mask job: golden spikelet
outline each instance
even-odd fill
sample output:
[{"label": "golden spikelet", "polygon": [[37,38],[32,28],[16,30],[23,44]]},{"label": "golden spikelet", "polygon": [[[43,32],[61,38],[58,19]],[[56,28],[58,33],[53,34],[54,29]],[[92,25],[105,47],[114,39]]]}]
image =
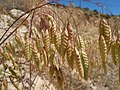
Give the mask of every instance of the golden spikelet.
[{"label": "golden spikelet", "polygon": [[74,62],[74,58],[72,45],[69,39],[67,49],[67,59],[68,65],[69,65],[72,70],[73,68]]},{"label": "golden spikelet", "polygon": [[61,53],[60,49],[62,48],[60,48],[61,44],[60,34],[58,33],[56,33],[55,36],[54,44],[59,54]]},{"label": "golden spikelet", "polygon": [[34,45],[32,45],[32,54],[35,66],[37,70],[39,70],[40,64],[40,62],[38,54],[36,48],[35,49]]},{"label": "golden spikelet", "polygon": [[55,51],[53,49],[50,51],[50,55],[49,59],[50,65],[53,65],[55,56]]},{"label": "golden spikelet", "polygon": [[46,53],[48,54],[50,49],[50,39],[49,35],[48,30],[45,30],[45,33],[43,33],[44,35],[44,39],[43,40]]},{"label": "golden spikelet", "polygon": [[75,52],[74,50],[76,64],[77,66],[80,77],[80,78],[84,78],[84,71],[83,66],[81,61],[79,52],[75,46]]},{"label": "golden spikelet", "polygon": [[68,23],[67,26],[68,34],[68,38],[69,40],[73,40],[74,32],[73,34],[73,29],[70,23]]},{"label": "golden spikelet", "polygon": [[81,59],[84,70],[84,79],[87,80],[88,78],[88,68],[89,66],[88,57],[85,51],[85,45],[83,40],[81,36],[79,34],[78,39],[78,44],[81,54]]},{"label": "golden spikelet", "polygon": [[47,17],[49,24],[49,31],[51,43],[55,42],[54,41],[54,37],[56,32],[56,26],[57,26],[55,21],[53,17],[49,15],[47,15]]},{"label": "golden spikelet", "polygon": [[36,38],[36,42],[35,40],[37,50],[40,54],[42,52],[43,44],[42,37],[41,34],[39,38]]},{"label": "golden spikelet", "polygon": [[17,35],[15,35],[15,41],[18,47],[23,49],[24,48],[24,44],[21,38]]},{"label": "golden spikelet", "polygon": [[5,47],[7,51],[8,52],[12,54],[14,57],[15,55],[15,48],[13,44],[9,43],[8,42],[5,46]]},{"label": "golden spikelet", "polygon": [[116,53],[117,45],[115,41],[111,44],[111,53],[113,62],[116,66],[117,62],[117,51]]},{"label": "golden spikelet", "polygon": [[82,50],[81,53],[81,59],[84,70],[84,79],[87,80],[88,78],[88,66],[89,68],[88,58],[86,52]]},{"label": "golden spikelet", "polygon": [[66,52],[68,40],[68,33],[66,28],[62,31],[61,40],[61,54],[64,59],[64,57]]},{"label": "golden spikelet", "polygon": [[25,48],[24,53],[26,60],[29,60],[27,61],[31,60],[32,56],[32,43],[31,45],[30,40],[28,43],[27,39],[25,43]]},{"label": "golden spikelet", "polygon": [[100,24],[100,29],[99,27],[100,35],[102,35],[104,37],[107,47],[107,54],[110,50],[111,44],[111,29],[106,20],[105,19],[101,19]]},{"label": "golden spikelet", "polygon": [[107,52],[107,48],[105,40],[103,36],[101,35],[99,38],[99,45],[100,53],[102,61],[102,66],[104,70],[105,73],[107,73],[107,69],[106,65],[107,61],[106,63]]},{"label": "golden spikelet", "polygon": [[43,52],[42,52],[44,64],[46,66],[48,66],[48,60],[46,51],[43,49]]}]

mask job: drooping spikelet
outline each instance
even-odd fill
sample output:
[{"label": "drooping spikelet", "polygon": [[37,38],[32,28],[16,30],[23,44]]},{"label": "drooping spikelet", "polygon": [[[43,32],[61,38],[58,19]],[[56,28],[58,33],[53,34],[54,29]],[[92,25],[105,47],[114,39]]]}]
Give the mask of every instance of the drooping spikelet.
[{"label": "drooping spikelet", "polygon": [[43,49],[43,54],[42,52],[43,57],[44,65],[48,66],[48,59],[46,51]]},{"label": "drooping spikelet", "polygon": [[42,52],[43,44],[42,37],[41,34],[39,38],[37,37],[35,42],[36,44],[37,51],[40,53]]},{"label": "drooping spikelet", "polygon": [[103,36],[101,35],[99,38],[99,45],[100,53],[102,61],[102,66],[104,70],[105,73],[107,73],[106,61],[107,53],[107,48],[105,40]]},{"label": "drooping spikelet", "polygon": [[107,46],[107,54],[110,50],[111,44],[111,30],[110,25],[108,25],[107,21],[105,19],[101,19],[99,28],[100,36],[101,34],[104,38]]},{"label": "drooping spikelet", "polygon": [[70,23],[68,23],[67,26],[68,34],[68,38],[69,40],[73,40],[74,35],[73,30],[73,29]]},{"label": "drooping spikelet", "polygon": [[117,49],[117,45],[115,41],[111,44],[111,53],[113,62],[116,66],[117,62],[117,51],[116,53]]},{"label": "drooping spikelet", "polygon": [[32,45],[32,53],[35,66],[37,70],[39,70],[40,62],[38,54],[36,48],[35,49],[34,45]]},{"label": "drooping spikelet", "polygon": [[74,56],[73,52],[74,48],[73,50],[72,45],[69,39],[67,49],[67,61],[70,68],[73,69],[74,61]]},{"label": "drooping spikelet", "polygon": [[88,69],[89,65],[88,58],[87,54],[85,50],[85,45],[83,40],[81,36],[79,34],[78,38],[79,44],[78,42],[79,46],[78,44],[80,51],[82,64],[84,69],[84,79],[86,79],[87,81],[88,77]]},{"label": "drooping spikelet", "polygon": [[48,15],[47,14],[47,18],[49,23],[49,31],[51,43],[55,42],[54,41],[54,39],[56,31],[56,25],[57,27],[56,22],[52,16]]},{"label": "drooping spikelet", "polygon": [[55,35],[54,44],[59,54],[61,53],[61,49],[60,51],[61,47],[60,49],[61,43],[61,37],[59,33],[56,33]]},{"label": "drooping spikelet", "polygon": [[30,40],[28,43],[27,39],[25,43],[25,48],[24,53],[26,60],[29,60],[27,61],[31,60],[32,56],[32,43],[31,45]]},{"label": "drooping spikelet", "polygon": [[61,40],[61,54],[63,58],[64,58],[66,51],[68,40],[68,32],[66,28],[62,31]]},{"label": "drooping spikelet", "polygon": [[75,59],[78,70],[80,77],[80,78],[84,78],[84,71],[81,59],[80,60],[80,56],[79,52],[75,46],[74,55],[75,53]]},{"label": "drooping spikelet", "polygon": [[50,49],[50,39],[49,35],[48,30],[45,30],[45,32],[43,32],[43,38],[44,36],[43,40],[46,53],[48,54]]}]

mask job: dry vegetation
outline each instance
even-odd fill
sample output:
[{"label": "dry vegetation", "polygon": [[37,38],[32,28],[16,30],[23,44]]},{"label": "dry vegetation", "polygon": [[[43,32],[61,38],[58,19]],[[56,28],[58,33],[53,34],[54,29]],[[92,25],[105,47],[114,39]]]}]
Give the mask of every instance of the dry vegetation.
[{"label": "dry vegetation", "polygon": [[[25,2],[21,2],[28,6],[24,11],[31,10],[25,14],[29,16],[18,20],[16,21],[21,21],[18,23],[12,23],[17,27],[13,31],[13,33],[10,33],[6,40],[12,37],[12,40],[6,43],[3,37],[0,43],[0,90],[8,90],[11,85],[17,90],[34,90],[35,88],[37,76],[44,78],[50,82],[47,86],[41,85],[41,88],[35,90],[53,90],[48,87],[52,84],[56,90],[119,90],[120,78],[120,41],[119,37],[120,35],[118,19],[115,17],[106,18],[101,16],[101,17],[97,14],[89,15],[88,12],[84,12],[78,8],[61,6],[62,5],[43,5],[47,2],[43,2],[38,6],[42,6],[35,9],[30,10],[29,5],[23,0],[19,0]],[[28,26],[28,31],[25,33],[23,33],[23,36],[19,35],[17,29],[23,24],[25,20],[28,21],[24,24]],[[110,21],[116,21],[114,24]],[[13,0],[9,0],[10,2]]]}]

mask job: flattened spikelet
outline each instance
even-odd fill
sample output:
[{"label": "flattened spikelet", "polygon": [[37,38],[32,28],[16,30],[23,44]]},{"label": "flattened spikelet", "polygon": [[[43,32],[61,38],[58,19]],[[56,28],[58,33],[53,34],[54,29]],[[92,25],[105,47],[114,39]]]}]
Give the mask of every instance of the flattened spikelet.
[{"label": "flattened spikelet", "polygon": [[73,29],[70,23],[68,23],[67,26],[68,34],[68,38],[69,40],[73,40],[74,32],[73,34]]},{"label": "flattened spikelet", "polygon": [[89,68],[88,58],[86,52],[82,50],[81,53],[81,59],[84,70],[84,79],[87,80],[88,78],[88,66]]},{"label": "flattened spikelet", "polygon": [[99,45],[100,53],[102,61],[102,66],[104,70],[105,73],[107,73],[106,61],[107,53],[107,48],[105,40],[103,36],[101,35],[99,38]]},{"label": "flattened spikelet", "polygon": [[43,54],[42,52],[43,55],[43,59],[45,67],[46,66],[48,66],[48,60],[46,51],[43,49]]},{"label": "flattened spikelet", "polygon": [[22,48],[24,48],[24,44],[21,38],[17,35],[15,35],[15,40],[17,44],[19,47],[20,48],[24,49]]},{"label": "flattened spikelet", "polygon": [[78,70],[79,74],[81,78],[84,78],[84,71],[83,66],[81,61],[79,52],[75,46],[75,52],[74,50],[75,55],[75,59]]},{"label": "flattened spikelet", "polygon": [[99,27],[100,35],[102,35],[104,37],[107,47],[107,54],[110,50],[111,44],[111,29],[106,20],[105,19],[101,19],[100,24],[100,29]]},{"label": "flattened spikelet", "polygon": [[32,44],[30,42],[26,41],[25,46],[25,47],[24,53],[26,60],[31,60],[32,56]]},{"label": "flattened spikelet", "polygon": [[42,36],[40,34],[40,37],[36,39],[36,43],[35,41],[36,45],[36,47],[39,53],[43,52],[42,51],[43,45]]},{"label": "flattened spikelet", "polygon": [[39,71],[39,69],[40,63],[38,54],[36,49],[33,44],[32,49],[32,53],[35,66]]},{"label": "flattened spikelet", "polygon": [[116,66],[117,62],[117,51],[116,53],[117,46],[116,42],[113,42],[111,46],[111,53],[113,62]]},{"label": "flattened spikelet", "polygon": [[61,38],[61,54],[63,58],[64,58],[66,51],[68,40],[68,33],[66,28],[65,28],[62,33]]},{"label": "flattened spikelet", "polygon": [[55,36],[55,38],[54,43],[57,50],[59,54],[61,53],[60,48],[61,45],[60,34],[56,33]]},{"label": "flattened spikelet", "polygon": [[46,53],[48,54],[50,49],[50,39],[49,34],[47,29],[45,32],[45,35],[44,40],[43,40]]},{"label": "flattened spikelet", "polygon": [[67,59],[68,65],[69,65],[72,70],[73,68],[74,62],[74,58],[73,49],[71,44],[69,40],[68,42],[67,51]]}]

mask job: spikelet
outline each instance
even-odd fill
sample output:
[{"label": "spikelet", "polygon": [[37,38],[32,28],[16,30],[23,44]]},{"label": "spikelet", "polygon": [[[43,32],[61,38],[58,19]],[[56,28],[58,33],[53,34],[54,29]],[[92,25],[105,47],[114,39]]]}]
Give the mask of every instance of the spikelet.
[{"label": "spikelet", "polygon": [[117,52],[116,54],[117,45],[115,41],[111,44],[111,53],[113,62],[116,66],[117,62]]},{"label": "spikelet", "polygon": [[36,43],[35,41],[37,50],[40,54],[42,52],[43,44],[42,37],[41,34],[39,38],[36,38]]},{"label": "spikelet", "polygon": [[43,40],[46,53],[48,54],[50,49],[50,39],[49,35],[48,30],[45,30],[45,32],[43,32],[43,38],[44,36]]},{"label": "spikelet", "polygon": [[49,59],[50,65],[53,65],[55,56],[55,51],[53,49],[50,51],[50,55]]},{"label": "spikelet", "polygon": [[101,19],[100,24],[100,29],[99,27],[100,35],[102,35],[104,37],[107,47],[107,54],[110,50],[111,44],[111,29],[106,20],[105,19]]},{"label": "spikelet", "polygon": [[12,54],[14,57],[15,53],[15,48],[13,44],[9,43],[8,42],[5,46],[5,47],[7,51],[8,52]]},{"label": "spikelet", "polygon": [[32,56],[32,43],[31,45],[30,40],[28,43],[27,39],[25,43],[25,48],[24,53],[26,60],[29,60],[27,61],[31,60]]},{"label": "spikelet", "polygon": [[2,48],[1,50],[0,48],[0,56],[6,59],[6,60],[10,60],[7,53],[3,52]]},{"label": "spikelet", "polygon": [[88,78],[88,66],[89,68],[88,58],[86,52],[82,50],[81,53],[81,59],[84,70],[84,79],[87,80]]},{"label": "spikelet", "polygon": [[23,49],[24,48],[24,44],[21,38],[17,35],[15,35],[15,40],[18,46],[18,47]]},{"label": "spikelet", "polygon": [[83,66],[81,61],[79,52],[75,46],[75,52],[74,50],[76,64],[77,66],[80,77],[80,78],[84,78],[84,71]]},{"label": "spikelet", "polygon": [[35,66],[37,70],[39,70],[40,62],[38,54],[36,48],[35,49],[34,45],[32,45],[32,53]]},{"label": "spikelet", "polygon": [[74,57],[72,45],[69,39],[67,49],[67,61],[70,68],[73,69],[74,61]]},{"label": "spikelet", "polygon": [[47,15],[47,18],[49,22],[49,31],[51,43],[55,42],[54,41],[54,39],[56,31],[56,26],[57,26],[55,21],[53,17],[49,15]]},{"label": "spikelet", "polygon": [[85,45],[83,40],[81,36],[80,35],[76,38],[78,38],[78,44],[81,54],[81,59],[84,70],[84,79],[87,80],[88,78],[88,68],[89,66],[88,57],[85,51]]},{"label": "spikelet", "polygon": [[55,34],[54,44],[59,54],[61,53],[61,49],[60,51],[61,47],[60,49],[61,43],[60,34],[58,33]]},{"label": "spikelet", "polygon": [[106,62],[107,52],[107,48],[104,37],[101,35],[99,38],[99,45],[100,53],[102,61],[102,66],[106,75],[107,72]]},{"label": "spikelet", "polygon": [[61,40],[61,53],[63,59],[64,57],[66,52],[68,40],[68,33],[66,28],[62,31]]},{"label": "spikelet", "polygon": [[46,51],[43,49],[43,54],[42,52],[44,64],[46,66],[48,66],[48,60]]},{"label": "spikelet", "polygon": [[68,39],[72,41],[73,40],[74,32],[73,34],[73,29],[70,23],[67,24],[68,35]]}]

